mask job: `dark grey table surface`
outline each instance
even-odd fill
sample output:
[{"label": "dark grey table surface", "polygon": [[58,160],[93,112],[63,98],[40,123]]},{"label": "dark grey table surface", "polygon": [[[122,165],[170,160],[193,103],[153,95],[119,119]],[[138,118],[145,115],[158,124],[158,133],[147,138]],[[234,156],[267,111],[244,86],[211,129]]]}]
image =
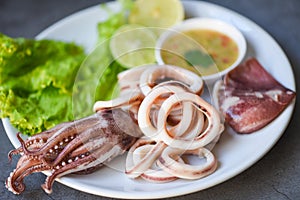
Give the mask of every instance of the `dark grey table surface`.
[{"label": "dark grey table surface", "polygon": [[[250,199],[281,199],[279,200],[291,199],[295,200],[300,199],[300,125],[299,121],[300,117],[300,111],[299,106],[296,101],[295,110],[291,121],[284,134],[277,143],[261,160],[239,175],[225,182],[208,189],[184,196],[172,198],[173,199],[241,199],[245,200]],[[233,10],[247,17],[255,22],[271,34],[280,45],[286,53],[293,67],[298,89],[300,85],[299,77],[300,73],[300,1],[295,0],[211,0],[209,2],[218,4]],[[28,37],[32,38],[44,29],[61,19],[79,10],[98,4],[105,1],[99,0],[0,0],[0,32],[8,35],[12,37]],[[4,181],[15,166],[15,162],[9,164],[7,158],[7,153],[13,148],[0,122],[0,199],[6,200],[21,199],[56,199],[107,199],[109,198],[96,196],[75,190],[56,182],[54,184],[52,195],[47,195],[40,187],[46,176],[39,173],[27,177],[25,181],[27,188],[22,194],[17,196],[6,190],[4,186]],[[296,97],[299,99],[299,92]]]}]

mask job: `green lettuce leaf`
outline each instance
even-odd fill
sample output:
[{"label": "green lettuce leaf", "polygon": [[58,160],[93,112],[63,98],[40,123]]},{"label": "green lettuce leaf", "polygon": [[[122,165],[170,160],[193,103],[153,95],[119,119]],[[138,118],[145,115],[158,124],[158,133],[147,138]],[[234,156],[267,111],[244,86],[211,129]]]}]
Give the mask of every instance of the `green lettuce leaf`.
[{"label": "green lettuce leaf", "polygon": [[114,90],[117,84],[117,74],[125,69],[113,61],[109,48],[109,40],[117,28],[126,23],[126,17],[127,13],[132,6],[133,0],[121,0],[122,7],[120,12],[116,13],[108,11],[111,14],[107,20],[99,23],[97,27],[99,38],[94,50],[88,55],[85,54],[83,48],[73,43],[69,43],[51,40],[39,40],[20,38],[13,39],[0,33],[0,118],[9,117],[11,122],[21,133],[28,135],[32,135],[50,128],[60,123],[84,117],[92,113],[92,109],[93,105],[96,100],[107,100],[112,98]]},{"label": "green lettuce leaf", "polygon": [[127,23],[128,23],[127,18],[128,12],[132,9],[134,4],[133,0],[121,0],[117,1],[119,2],[121,6],[121,10],[117,13],[113,12],[108,8],[106,4],[101,5],[102,7],[109,15],[108,19],[102,22],[99,22],[97,26],[98,34],[98,43],[101,43],[107,40],[109,40],[115,31],[117,29],[121,26]]},{"label": "green lettuce leaf", "polygon": [[9,117],[12,124],[20,131],[25,134],[30,135],[52,127],[60,122],[73,120],[72,109],[72,90],[76,74],[82,62],[86,56],[84,52],[83,48],[71,43],[49,40],[36,40],[20,38],[14,39],[4,35],[0,34],[0,104],[0,118]]},{"label": "green lettuce leaf", "polygon": [[76,79],[74,86],[74,90],[75,90],[73,98],[74,111],[74,115],[78,118],[84,117],[82,110],[86,108],[92,108],[95,101],[100,100],[109,100],[116,96],[114,88],[116,88],[118,79],[117,80],[117,76],[120,72],[126,69],[116,62],[115,62],[109,48],[110,39],[118,28],[126,23],[127,23],[127,15],[133,4],[133,0],[124,0],[120,1],[121,5],[121,10],[116,13],[112,12],[104,3],[102,6],[106,11],[109,15],[108,19],[102,22],[99,22],[97,26],[98,34],[98,41],[94,49],[87,57],[81,66]]}]

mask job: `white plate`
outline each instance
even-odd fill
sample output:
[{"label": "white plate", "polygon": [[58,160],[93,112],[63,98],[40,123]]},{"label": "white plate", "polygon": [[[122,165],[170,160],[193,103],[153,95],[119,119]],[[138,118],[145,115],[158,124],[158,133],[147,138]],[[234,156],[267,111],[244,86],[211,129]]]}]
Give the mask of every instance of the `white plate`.
[{"label": "white plate", "polygon": [[[239,135],[229,131],[223,135],[219,143],[214,150],[214,152],[219,162],[219,166],[215,173],[202,179],[193,181],[179,180],[173,182],[162,184],[155,184],[138,180],[131,180],[121,171],[109,167],[105,167],[93,174],[81,176],[77,175],[73,175],[61,178],[58,181],[68,186],[85,192],[108,197],[136,199],[171,197],[190,193],[202,190],[223,182],[240,173],[252,165],[268,152],[281,136],[289,123],[294,107],[293,102],[280,116],[269,125],[261,130],[249,135]],[[255,56],[269,72],[280,82],[287,87],[295,91],[295,81],[291,66],[286,56],[282,50],[272,37],[256,24],[244,17],[228,9],[209,3],[194,1],[185,1],[184,6],[187,14],[191,17],[209,17],[221,19],[237,27],[244,35],[248,43],[247,56]],[[97,5],[74,14],[60,21],[47,29],[37,36],[37,38],[44,38],[59,39],[67,41],[74,41],[85,46],[87,49],[91,49],[96,40],[96,23],[107,18],[107,13]],[[4,119],[3,123],[8,136],[15,148],[19,146],[16,136],[16,131],[10,124],[8,119]],[[124,156],[113,161],[112,165],[124,165]],[[107,5],[116,11],[120,8],[118,2],[112,2]]]}]

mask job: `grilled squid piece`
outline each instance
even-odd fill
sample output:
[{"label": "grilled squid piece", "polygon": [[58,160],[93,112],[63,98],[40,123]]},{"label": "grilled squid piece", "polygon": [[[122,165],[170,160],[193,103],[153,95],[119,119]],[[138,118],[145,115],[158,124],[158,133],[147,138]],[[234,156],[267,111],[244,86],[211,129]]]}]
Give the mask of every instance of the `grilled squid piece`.
[{"label": "grilled squid piece", "polygon": [[[159,130],[159,134],[164,142],[170,146],[176,148],[183,148],[187,150],[190,150],[202,147],[210,143],[213,139],[217,137],[222,129],[220,117],[217,110],[197,95],[190,93],[185,92],[181,93],[175,94],[169,97],[162,105],[158,115],[158,120],[157,129]],[[170,135],[166,125],[166,121],[169,114],[173,106],[182,101],[187,101],[192,103],[195,108],[202,112],[207,118],[208,123],[206,127],[203,131],[200,128],[198,131],[199,135],[192,140],[190,140],[173,137]]]},{"label": "grilled squid piece", "polygon": [[112,100],[106,101],[98,101],[94,104],[93,108],[94,112],[95,112],[106,109],[115,108],[120,108],[131,105],[129,106],[139,105],[143,99],[145,97],[138,91],[132,91],[134,92],[127,93],[122,96]]},{"label": "grilled squid piece", "polygon": [[[126,160],[126,166],[125,173],[131,178],[135,178],[139,176],[149,169],[151,166],[158,158],[166,146],[163,142],[156,142],[150,139],[145,138],[141,138],[131,147],[128,153]],[[136,150],[137,149],[142,146],[143,146],[146,145],[150,147],[143,157],[143,158],[138,161],[134,162],[134,154]]]},{"label": "grilled squid piece", "polygon": [[118,83],[120,90],[120,96],[124,96],[122,95],[128,92],[132,92],[132,90],[139,90],[139,86],[141,74],[148,68],[148,65],[145,65],[143,66],[132,68],[129,70],[124,71],[118,74]]},{"label": "grilled squid piece", "polygon": [[[200,148],[192,150],[187,150],[187,151],[182,149],[167,147],[162,153],[158,161],[158,166],[159,166],[168,173],[180,178],[187,179],[199,179],[208,175],[215,171],[217,167],[217,161],[214,155],[208,150],[204,148]],[[198,156],[200,158],[205,158],[206,160],[205,164],[195,165],[191,165],[184,163],[179,162],[174,159],[173,158],[173,157],[185,155],[186,154],[190,154]]]},{"label": "grilled squid piece", "polygon": [[[108,101],[97,101],[94,105],[93,110],[96,112],[100,110],[106,109],[117,108],[122,108],[127,107],[125,110],[131,111],[132,115],[137,117],[137,112],[136,106],[139,106],[144,99],[144,98],[155,86],[160,85],[160,86],[167,85],[179,85],[181,90],[183,88],[188,91],[200,95],[203,90],[203,81],[200,77],[193,73],[185,69],[169,65],[145,65],[143,66],[134,68],[123,72],[118,75],[118,82],[120,90],[120,95],[118,98]],[[167,97],[166,96],[160,100],[162,101]]]},{"label": "grilled squid piece", "polygon": [[[159,161],[157,161],[153,163],[152,166],[141,174],[141,178],[150,182],[159,183],[163,183],[173,181],[177,179],[178,179],[178,177],[171,174],[160,168],[159,167],[157,163]],[[144,157],[150,152],[153,147],[153,145],[157,145],[155,144],[146,144],[144,145],[139,147],[134,150],[133,155],[133,161],[135,164],[141,162]],[[176,161],[178,161],[180,163],[184,163],[184,160],[179,156],[177,156]]]},{"label": "grilled squid piece", "polygon": [[[144,137],[139,140],[130,148],[126,161],[126,174],[131,178],[135,178],[140,177],[148,181],[155,182],[169,182],[178,178],[195,179],[203,177],[213,172],[217,167],[217,162],[214,156],[210,151],[219,139],[224,127],[217,110],[211,105],[202,99],[199,95],[202,91],[203,86],[201,81],[197,82],[197,78],[193,80],[187,78],[183,76],[176,80],[172,79],[177,70],[171,71],[169,66],[162,68],[158,66],[149,68],[143,73],[139,72],[141,76],[139,84],[139,87],[144,96],[144,98],[138,107],[137,122],[144,135]],[[181,156],[185,154],[193,154],[206,159],[206,164],[201,164],[198,166],[192,166],[185,162]],[[172,80],[163,81],[167,77]],[[188,170],[183,169],[187,166]],[[175,167],[169,167],[175,164]]]},{"label": "grilled squid piece", "polygon": [[200,95],[203,90],[203,80],[199,76],[188,70],[178,67],[170,65],[146,65],[138,67],[120,73],[118,76],[118,83],[122,94],[127,91],[136,90],[138,87],[145,96],[152,90],[152,88],[161,83],[165,83],[170,81],[179,83],[189,88],[191,92],[195,93]]},{"label": "grilled squid piece", "polygon": [[169,80],[175,81],[189,88],[191,92],[199,95],[202,93],[203,89],[203,80],[198,76],[192,72],[179,67],[171,66],[172,65],[167,65],[159,66],[161,65],[158,65],[150,67],[141,74],[140,79],[140,87],[144,95],[146,95],[151,91],[153,87],[159,83],[168,81]]},{"label": "grilled squid piece", "polygon": [[127,113],[120,109],[111,109],[109,110],[103,110],[96,113],[91,116],[74,121],[60,124],[50,130],[43,132],[31,137],[24,141],[20,136],[20,132],[18,136],[21,146],[17,149],[11,151],[8,155],[10,160],[12,155],[21,154],[15,170],[10,175],[5,182],[6,188],[15,194],[20,194],[25,188],[23,181],[25,177],[33,173],[45,171],[49,171],[45,183],[42,187],[46,193],[51,193],[53,184],[55,179],[72,173],[83,174],[89,174],[100,168],[104,163],[108,162],[115,157],[124,153],[129,149],[142,134],[138,127]]},{"label": "grilled squid piece", "polygon": [[224,116],[225,120],[232,129],[241,134],[249,134],[259,130],[265,127],[280,115],[294,100],[296,96],[295,92],[287,88],[279,82],[254,58],[250,58],[231,71],[224,77],[224,81],[217,82],[214,87],[215,104]]},{"label": "grilled squid piece", "polygon": [[[158,85],[152,92],[147,95],[141,104],[139,108],[138,115],[138,120],[139,126],[144,135],[154,139],[158,133],[157,128],[152,125],[150,117],[150,111],[153,105],[157,100],[158,102],[160,97],[161,99],[163,94],[164,96],[164,100],[166,95],[168,95],[184,91],[184,88],[177,86],[170,85],[168,86],[162,86]],[[189,114],[185,112],[185,117],[190,117],[190,114]]]}]

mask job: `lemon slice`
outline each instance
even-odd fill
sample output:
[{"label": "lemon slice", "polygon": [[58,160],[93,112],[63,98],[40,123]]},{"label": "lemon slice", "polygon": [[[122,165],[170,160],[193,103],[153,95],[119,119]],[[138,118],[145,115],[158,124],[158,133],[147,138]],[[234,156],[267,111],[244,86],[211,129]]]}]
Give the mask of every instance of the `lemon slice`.
[{"label": "lemon slice", "polygon": [[134,4],[133,8],[130,13],[128,19],[130,23],[134,24],[138,24],[149,27],[167,28],[177,23],[182,21],[184,18],[184,10],[182,4],[180,0],[137,0]]},{"label": "lemon slice", "polygon": [[146,28],[146,27],[134,24],[127,24],[122,26],[115,32],[110,41],[110,49],[113,56],[116,61],[124,67],[129,68],[146,64],[155,63],[156,59],[155,58],[155,51],[156,35],[152,32],[150,28]]}]

